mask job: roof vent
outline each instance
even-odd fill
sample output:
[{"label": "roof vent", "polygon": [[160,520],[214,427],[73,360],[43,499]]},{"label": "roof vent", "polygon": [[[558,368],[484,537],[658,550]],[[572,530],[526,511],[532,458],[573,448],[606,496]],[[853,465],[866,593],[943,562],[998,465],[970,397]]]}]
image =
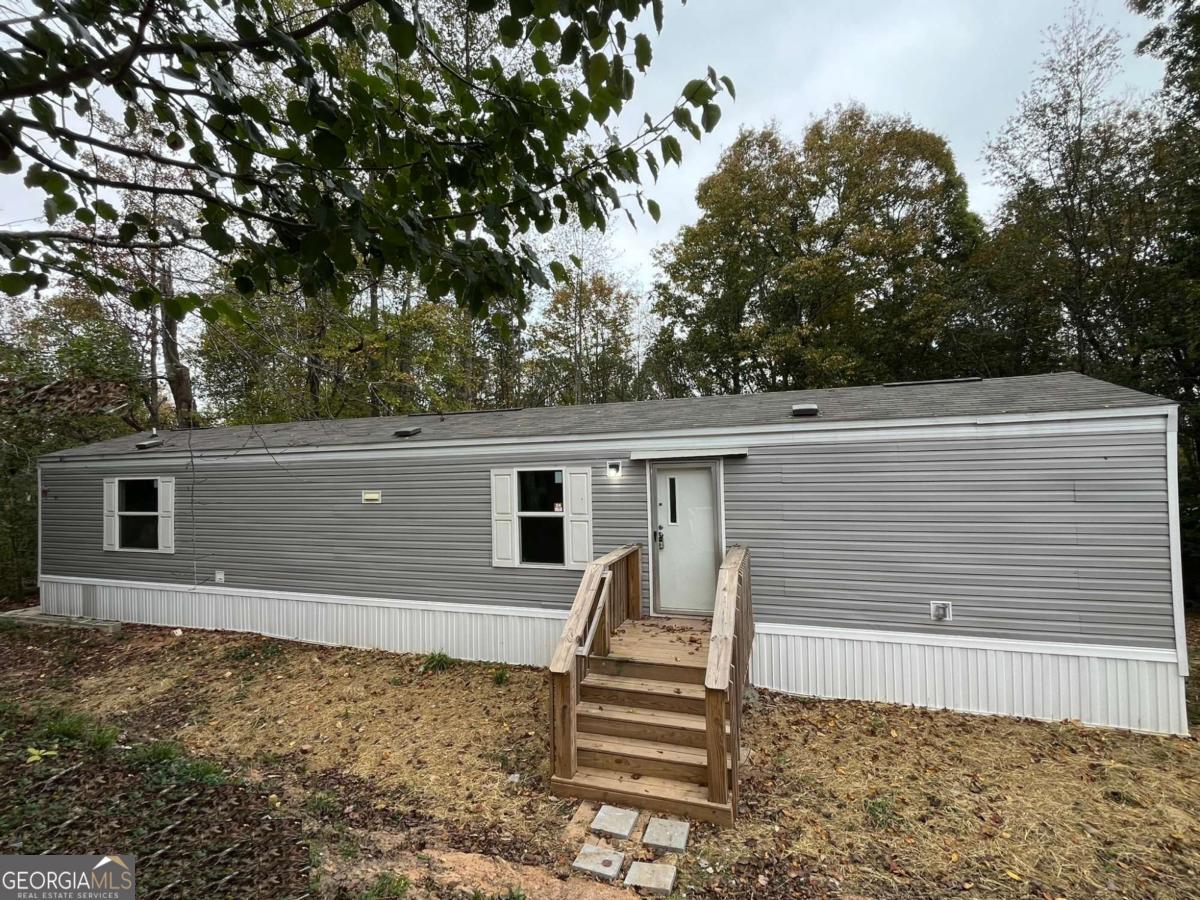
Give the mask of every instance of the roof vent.
[{"label": "roof vent", "polygon": [[398,438],[408,438],[420,434],[422,429],[419,427],[412,426],[398,429],[394,432],[394,436]]},{"label": "roof vent", "polygon": [[964,383],[980,382],[984,379],[979,376],[972,376],[968,377],[962,377],[938,379],[909,381],[903,381],[891,382],[882,384],[883,387],[903,387],[925,385]]},{"label": "roof vent", "polygon": [[135,446],[137,450],[144,450],[162,446],[163,442],[162,438],[155,435],[145,440],[137,443]]},{"label": "roof vent", "polygon": [[819,408],[817,404],[809,403],[798,403],[791,406],[791,415],[794,417],[810,417],[817,416],[819,412]]}]

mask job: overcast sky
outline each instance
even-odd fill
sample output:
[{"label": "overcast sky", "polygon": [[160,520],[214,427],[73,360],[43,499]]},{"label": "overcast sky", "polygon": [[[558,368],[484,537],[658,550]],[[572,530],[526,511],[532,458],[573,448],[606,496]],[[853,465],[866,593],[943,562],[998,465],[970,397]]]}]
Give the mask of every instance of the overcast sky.
[{"label": "overcast sky", "polygon": [[[630,136],[647,111],[658,117],[671,108],[685,82],[712,67],[735,81],[737,102],[722,96],[723,116],[717,128],[699,144],[685,137],[683,167],[669,166],[648,193],[662,206],[662,220],[658,224],[641,214],[637,232],[619,215],[610,232],[618,265],[635,287],[648,288],[653,278],[651,250],[696,218],[695,189],[742,126],[759,127],[775,119],[787,135],[798,139],[809,121],[839,102],[859,101],[875,112],[910,115],[914,122],[946,137],[968,182],[973,209],[987,216],[998,198],[987,182],[980,155],[985,144],[1011,114],[1039,59],[1043,29],[1064,17],[1068,0],[693,0],[685,6],[668,2],[664,32],[654,40],[654,61],[618,124]],[[1147,29],[1146,21],[1128,11],[1123,0],[1095,0],[1096,13],[1126,36],[1127,63],[1124,88],[1142,93],[1153,90],[1161,78],[1158,62],[1133,55],[1134,44]],[[26,190],[18,177],[0,177],[0,223],[36,225],[42,197]]]},{"label": "overcast sky", "polygon": [[[680,226],[694,221],[698,213],[693,195],[700,180],[713,170],[723,149],[733,141],[740,126],[759,127],[775,120],[786,135],[799,140],[807,124],[836,104],[857,100],[874,112],[903,115],[946,138],[968,182],[972,207],[986,217],[999,199],[987,181],[981,155],[988,138],[1002,127],[1029,81],[1041,54],[1043,29],[1065,17],[1068,0],[754,0],[691,0],[684,8],[669,2],[663,32],[654,42],[654,62],[621,120],[622,130],[635,128],[645,112],[659,113],[670,108],[684,84],[710,66],[734,79],[737,102],[722,98],[723,120],[700,144],[685,138],[683,168],[669,167],[647,194],[659,202],[663,215],[659,224],[641,215],[636,233],[622,215],[610,232],[623,267],[634,283],[648,288],[653,276],[651,248],[673,237]],[[1134,54],[1135,44],[1147,29],[1147,21],[1129,11],[1122,0],[1095,0],[1096,14],[1126,37],[1127,62],[1123,90],[1154,91],[1162,76],[1159,63]]]}]

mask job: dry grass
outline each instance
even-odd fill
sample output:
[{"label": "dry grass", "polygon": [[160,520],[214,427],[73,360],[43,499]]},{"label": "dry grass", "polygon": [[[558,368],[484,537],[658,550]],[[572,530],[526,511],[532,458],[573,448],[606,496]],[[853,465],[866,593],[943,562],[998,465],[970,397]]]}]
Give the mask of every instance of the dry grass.
[{"label": "dry grass", "polygon": [[[699,827],[680,873],[688,895],[791,896],[1186,897],[1200,884],[1200,745],[1196,741],[879,705],[763,695],[747,714],[745,738],[752,755],[743,787],[744,816],[730,832]],[[314,818],[350,831],[357,844],[341,863],[328,853],[324,868],[333,881],[387,862],[402,834],[406,853],[417,849],[481,851],[562,874],[578,844],[562,836],[575,805],[548,796],[546,688],[542,671],[515,668],[497,685],[494,666],[457,664],[442,672],[421,672],[421,658],[283,643],[256,637],[134,628],[117,643],[79,635],[39,637],[40,645],[0,635],[0,688],[25,700],[56,699],[115,722],[131,733],[176,739],[198,754],[218,758],[254,779],[274,779],[288,803],[310,804]]]}]

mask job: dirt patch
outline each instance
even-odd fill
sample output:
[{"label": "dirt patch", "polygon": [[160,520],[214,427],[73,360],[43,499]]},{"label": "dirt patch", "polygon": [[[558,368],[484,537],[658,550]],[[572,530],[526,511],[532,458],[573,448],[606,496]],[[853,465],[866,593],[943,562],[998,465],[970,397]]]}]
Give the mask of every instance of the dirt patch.
[{"label": "dirt patch", "polygon": [[[484,896],[504,895],[517,878],[528,896],[570,896],[595,884],[567,873],[583,837],[574,803],[549,796],[545,681],[541,671],[466,664],[424,672],[421,658],[293,644],[251,636],[129,628],[115,641],[80,632],[0,634],[0,687],[26,702],[63,702],[114,722],[126,741],[171,737],[195,754],[216,759],[260,796],[276,797],[277,811],[301,821],[318,872],[317,897],[358,897],[389,873],[407,884],[408,896],[445,896],[474,880]],[[746,714],[742,818],[733,830],[695,826],[690,853],[679,860],[681,886],[689,896],[770,897],[872,896],[893,897],[1191,896],[1200,873],[1200,744],[1191,740],[853,702],[807,700],[763,693]],[[460,885],[442,877],[465,868],[471,874]],[[1200,647],[1200,630],[1192,620],[1193,651]]]}]

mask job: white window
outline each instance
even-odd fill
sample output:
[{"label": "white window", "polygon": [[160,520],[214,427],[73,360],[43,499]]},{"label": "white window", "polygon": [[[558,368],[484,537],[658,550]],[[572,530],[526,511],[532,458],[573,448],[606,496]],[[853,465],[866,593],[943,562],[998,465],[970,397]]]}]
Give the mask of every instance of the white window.
[{"label": "white window", "polygon": [[585,467],[533,467],[491,470],[493,566],[536,566],[585,568],[592,559],[591,508],[591,470]]},{"label": "white window", "polygon": [[104,499],[103,548],[107,550],[174,553],[174,477],[141,477],[105,478],[103,488]]}]

